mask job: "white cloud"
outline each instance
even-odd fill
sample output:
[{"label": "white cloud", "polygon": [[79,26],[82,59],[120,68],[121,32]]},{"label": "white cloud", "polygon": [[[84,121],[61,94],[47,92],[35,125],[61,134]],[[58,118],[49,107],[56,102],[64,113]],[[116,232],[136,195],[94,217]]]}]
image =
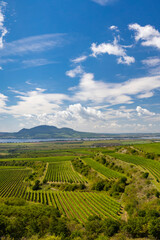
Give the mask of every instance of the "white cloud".
[{"label": "white cloud", "polygon": [[87,57],[86,55],[83,55],[79,57],[72,60],[70,60],[74,63],[79,63],[84,61],[88,58]]},{"label": "white cloud", "polygon": [[[23,124],[28,124],[29,127],[33,125],[33,126],[37,125],[42,124],[54,125],[58,127],[69,127],[75,129],[79,131],[96,132],[108,132],[112,133],[125,132],[138,132],[136,131],[148,132],[148,127],[150,126],[150,130],[152,133],[152,129],[156,129],[155,127],[159,120],[159,116],[157,119],[157,114],[152,113],[147,110],[142,108],[138,106],[137,109],[128,109],[122,106],[118,109],[114,109],[110,108],[105,111],[96,110],[94,107],[87,107],[83,106],[79,103],[75,104],[72,104],[64,109],[58,109],[54,112],[50,114],[45,113],[29,114],[24,114],[22,119],[23,119]],[[152,120],[152,126],[150,125]],[[28,121],[24,121],[25,119]]]},{"label": "white cloud", "polygon": [[1,93],[0,94],[0,113],[1,113],[5,112],[6,102],[8,101],[8,97]]},{"label": "white cloud", "polygon": [[23,64],[25,68],[35,67],[42,66],[54,63],[53,61],[50,61],[46,59],[42,58],[38,59],[35,59],[23,60],[22,63]]},{"label": "white cloud", "polygon": [[110,104],[114,105],[123,103],[128,104],[133,103],[133,97],[140,98],[147,98],[153,96],[153,90],[157,89],[157,91],[160,87],[160,74],[159,76],[155,76],[140,78],[131,79],[127,81],[120,83],[107,83],[100,81],[95,81],[94,79],[94,75],[91,73],[83,73],[82,77],[81,77],[79,85],[73,88],[73,93],[74,91],[73,98],[72,96],[73,101],[89,101],[93,103],[99,104],[101,103],[106,104]]},{"label": "white cloud", "polygon": [[6,3],[2,1],[1,0],[0,7],[0,30],[1,34],[0,39],[0,48],[3,48],[3,39],[7,33],[8,32],[5,26],[4,25],[4,18],[5,20],[4,10],[6,6]]},{"label": "white cloud", "polygon": [[76,77],[77,75],[81,75],[83,72],[83,68],[82,70],[81,66],[77,66],[77,67],[73,69],[66,72],[66,75],[72,78]]},{"label": "white cloud", "polygon": [[129,27],[130,30],[134,30],[135,32],[135,40],[137,41],[141,40],[142,42],[140,43],[144,46],[148,46],[155,47],[159,49],[160,49],[160,32],[157,30],[152,26],[151,25],[141,26],[139,24],[135,23],[134,24],[130,24]]},{"label": "white cloud", "polygon": [[51,49],[55,47],[62,46],[62,43],[64,43],[64,34],[47,34],[45,35],[34,36],[26,38],[25,38],[8,43],[5,43],[3,49],[0,49],[0,55],[2,56],[19,55],[31,53],[42,52]]},{"label": "white cloud", "polygon": [[143,64],[148,66],[151,67],[156,67],[154,66],[160,65],[160,58],[156,57],[150,57],[147,59],[142,60],[142,62]]},{"label": "white cloud", "polygon": [[134,57],[127,56],[125,47],[120,45],[118,42],[118,41],[116,37],[113,42],[114,43],[102,43],[98,45],[95,43],[94,42],[91,46],[92,56],[95,57],[99,55],[104,54],[106,53],[110,55],[114,55],[118,57],[118,63],[130,65],[130,64],[135,62],[135,61]]},{"label": "white cloud", "polygon": [[113,25],[108,28],[111,30],[115,30],[113,31],[119,32],[119,30],[117,26]]},{"label": "white cloud", "polygon": [[[96,107],[96,97],[100,97],[98,92],[100,88],[99,82],[95,82],[93,78],[94,87],[93,85],[92,92],[93,96],[92,100],[94,104],[90,106],[88,102],[83,105],[74,98],[75,96],[72,98],[64,94],[46,93],[45,89],[37,88],[35,90],[27,92],[22,92],[12,89],[11,90],[16,96],[18,100],[16,104],[11,105],[7,107],[6,104],[8,98],[2,94],[0,94],[0,108],[1,114],[7,114],[15,118],[26,126],[30,127],[41,124],[45,124],[54,125],[60,127],[70,127],[77,130],[81,131],[104,132],[136,132],[137,130],[145,132],[151,122],[153,123],[152,129],[156,129],[157,125],[156,125],[159,120],[159,115],[139,106],[136,109],[132,108],[126,108],[126,106],[121,106],[115,109],[111,107],[107,106],[104,110],[102,105],[102,110],[97,109],[101,107]],[[122,85],[124,86],[118,84],[113,86],[112,85],[101,82],[101,87],[104,87],[104,92],[111,90],[114,96],[108,95],[107,97],[107,92],[103,100],[107,100],[112,102],[116,102],[116,104],[123,102],[127,103],[128,100],[123,100],[128,96],[123,93],[127,90],[121,89],[124,87],[129,88],[130,83],[126,83]],[[73,104],[66,105],[65,101],[69,101],[74,100]],[[97,87],[97,92],[95,97],[95,87]],[[140,79],[136,80],[140,82]],[[86,88],[88,86],[86,82]],[[87,90],[85,93],[88,94]],[[134,84],[136,82],[131,82]]]},{"label": "white cloud", "polygon": [[148,110],[139,106],[137,106],[136,110],[138,114],[138,116],[146,115],[147,116],[153,116],[156,114],[152,112],[151,112]]},{"label": "white cloud", "polygon": [[148,98],[152,97],[154,94],[153,92],[145,92],[147,93],[143,93],[137,96],[137,98],[141,99]]},{"label": "white cloud", "polygon": [[115,0],[92,0],[92,1],[101,5],[104,6],[114,1]]},{"label": "white cloud", "polygon": [[53,93],[45,93],[45,89],[37,88],[33,91],[30,91],[25,93],[17,91],[15,91],[13,92],[19,95],[15,96],[18,98],[18,101],[16,105],[13,105],[6,108],[7,113],[11,114],[18,117],[23,115],[26,114],[44,114],[42,113],[50,114],[56,111],[63,102],[63,100],[67,100],[68,98],[69,97],[63,94]]}]

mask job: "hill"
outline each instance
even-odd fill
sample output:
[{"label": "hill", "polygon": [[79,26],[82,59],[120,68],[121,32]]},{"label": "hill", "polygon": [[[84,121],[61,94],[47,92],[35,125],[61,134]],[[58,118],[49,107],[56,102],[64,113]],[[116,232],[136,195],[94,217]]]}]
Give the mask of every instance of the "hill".
[{"label": "hill", "polygon": [[24,128],[17,132],[12,133],[6,132],[0,132],[0,138],[3,139],[47,139],[56,138],[60,139],[71,138],[107,138],[126,139],[130,138],[129,139],[133,138],[134,139],[139,138],[137,139],[144,138],[153,138],[160,137],[160,133],[136,133],[116,134],[96,133],[82,132],[76,131],[70,128],[58,128],[54,126],[42,125],[41,126],[37,126],[29,129]]},{"label": "hill", "polygon": [[[38,126],[28,129],[24,128],[17,132],[13,133],[5,133],[1,132],[0,134],[0,138],[14,138],[19,139],[24,138],[29,139],[27,138],[34,139],[40,139],[59,138],[77,138],[94,137],[98,137],[100,136],[100,134],[89,133],[81,132],[76,131],[70,128],[58,128],[54,126],[40,125],[42,126]],[[102,135],[101,133],[101,137]]]}]

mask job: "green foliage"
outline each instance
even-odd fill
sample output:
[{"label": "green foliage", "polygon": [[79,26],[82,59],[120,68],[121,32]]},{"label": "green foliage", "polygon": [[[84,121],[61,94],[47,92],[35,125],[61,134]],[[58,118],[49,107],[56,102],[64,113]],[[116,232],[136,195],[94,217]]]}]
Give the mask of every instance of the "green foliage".
[{"label": "green foliage", "polygon": [[32,190],[39,190],[40,188],[40,181],[38,180],[36,180],[34,186],[33,185]]},{"label": "green foliage", "polygon": [[148,234],[146,233],[148,232],[147,223],[146,219],[142,217],[137,217],[133,218],[130,218],[124,228],[126,232],[127,231],[130,235],[131,234],[132,237],[136,238],[140,237],[139,238],[147,237]]},{"label": "green foliage", "polygon": [[149,234],[153,236],[157,239],[159,239],[160,235],[160,216],[159,218],[151,220],[149,223],[148,230]]},{"label": "green foliage", "polygon": [[[110,237],[114,235],[114,234],[118,232],[120,226],[119,222],[116,221],[111,219],[107,219],[103,220],[96,216],[92,216],[92,217],[88,219],[88,221],[85,226],[87,233],[87,234],[89,237],[89,239],[93,239],[97,238],[99,234],[103,234],[105,236]],[[100,238],[98,239],[102,239],[104,238]]]},{"label": "green foliage", "polygon": [[120,227],[120,223],[114,220],[110,219],[105,219],[103,223],[103,231],[104,235],[105,235],[109,237],[113,236],[114,234],[118,232]]},{"label": "green foliage", "polygon": [[74,158],[76,159],[72,160],[72,164],[75,170],[83,175],[87,177],[90,175],[91,167],[83,163],[83,161],[78,158]]},{"label": "green foliage", "polygon": [[[3,236],[9,236],[13,239],[18,240],[22,238],[22,237],[26,237],[28,238],[32,236],[33,235],[37,235],[41,237],[48,233],[53,234],[56,236],[60,236],[63,238],[62,239],[69,236],[70,232],[66,225],[67,221],[66,220],[61,218],[60,215],[59,211],[58,211],[52,207],[49,207],[41,205],[33,205],[25,204],[25,206],[18,206],[17,204],[19,200],[10,200],[10,205],[4,203],[0,203],[0,238]],[[55,239],[51,237],[47,239]]]},{"label": "green foliage", "polygon": [[149,174],[150,173],[146,172],[142,174],[143,179],[144,178],[148,178]]}]

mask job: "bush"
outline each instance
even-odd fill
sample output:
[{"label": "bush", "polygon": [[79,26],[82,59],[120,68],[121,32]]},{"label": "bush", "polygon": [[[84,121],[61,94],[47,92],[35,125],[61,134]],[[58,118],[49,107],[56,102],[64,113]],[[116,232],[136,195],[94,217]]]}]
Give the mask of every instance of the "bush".
[{"label": "bush", "polygon": [[149,222],[148,230],[149,234],[150,234],[156,238],[157,239],[159,239],[160,235],[160,218],[153,220]]},{"label": "bush", "polygon": [[149,174],[150,173],[146,172],[142,174],[142,177],[147,179],[149,175]]},{"label": "bush", "polygon": [[120,224],[118,224],[120,223],[111,219],[106,219],[105,221],[104,219],[103,226],[103,231],[104,235],[108,236],[109,237],[113,236],[113,235],[119,231]]},{"label": "bush", "polygon": [[147,237],[148,233],[147,224],[146,218],[140,217],[137,217],[129,219],[127,224],[125,225],[124,229],[134,238],[140,238]]},{"label": "bush", "polygon": [[37,180],[36,179],[35,184],[32,188],[32,190],[39,190],[40,188],[40,182],[41,181]]},{"label": "bush", "polygon": [[47,183],[47,179],[43,179],[43,184],[46,184]]}]

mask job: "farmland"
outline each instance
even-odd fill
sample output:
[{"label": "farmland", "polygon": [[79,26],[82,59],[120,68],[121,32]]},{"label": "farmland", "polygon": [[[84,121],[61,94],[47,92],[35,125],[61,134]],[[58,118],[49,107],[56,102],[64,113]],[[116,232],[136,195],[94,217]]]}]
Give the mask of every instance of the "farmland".
[{"label": "farmland", "polygon": [[71,163],[72,162],[57,162],[53,163],[49,163],[47,171],[45,178],[47,181],[54,182],[63,182],[78,183],[82,183],[86,182],[84,178],[85,177],[80,176],[77,172],[74,171],[72,166]]},{"label": "farmland", "polygon": [[160,163],[159,161],[149,160],[151,159],[146,159],[142,157],[136,156],[132,156],[127,154],[123,154],[113,153],[109,155],[113,157],[114,157],[123,161],[134,164],[141,167],[146,170],[150,172],[154,177],[157,181],[158,183],[160,180]]},{"label": "farmland", "polygon": [[[126,141],[117,143],[109,140],[110,141],[100,141],[86,142],[61,143],[32,143],[20,144],[20,148],[15,144],[5,144],[0,146],[1,152],[6,153],[6,158],[2,154],[0,160],[0,203],[8,206],[16,204],[19,207],[24,204],[23,213],[25,208],[35,206],[40,206],[44,209],[55,209],[68,226],[72,225],[73,229],[79,226],[81,239],[96,239],[94,233],[92,238],[88,238],[87,233],[83,233],[84,229],[86,231],[88,224],[98,224],[102,225],[108,222],[117,226],[122,222],[121,229],[123,225],[127,226],[127,234],[130,234],[129,224],[132,219],[136,219],[139,213],[146,211],[146,216],[143,220],[148,227],[152,223],[153,219],[147,215],[150,208],[154,211],[158,211],[158,203],[160,196],[160,174],[159,143],[152,143],[141,141],[138,144],[133,141]],[[146,158],[148,152],[155,154],[153,159]],[[121,239],[118,234],[116,239]],[[122,235],[120,228],[117,228]],[[146,237],[149,231],[146,230]],[[137,236],[142,236],[139,232]],[[74,239],[73,237],[68,239]]]},{"label": "farmland", "polygon": [[156,142],[148,144],[135,145],[134,143],[134,147],[144,151],[145,152],[159,154],[160,156],[160,142]]},{"label": "farmland", "polygon": [[110,179],[119,178],[123,176],[123,175],[117,172],[112,170],[112,169],[105,167],[101,164],[90,158],[84,158],[84,161],[95,170],[103,175],[107,178]]},{"label": "farmland", "polygon": [[25,183],[23,182],[25,178],[29,175],[30,171],[28,170],[22,170],[15,168],[0,168],[0,197],[23,197],[25,194],[27,188]]},{"label": "farmland", "polygon": [[92,192],[88,193],[82,192],[55,192],[57,193],[39,191],[35,192],[34,191],[30,192],[26,192],[26,195],[23,197],[28,201],[37,202],[52,206],[59,209],[62,214],[66,216],[70,219],[76,219],[81,223],[85,223],[83,222],[87,221],[88,217],[95,214],[103,218],[111,218],[119,220],[120,218],[121,205],[109,197],[105,193],[101,194],[94,193]]}]

